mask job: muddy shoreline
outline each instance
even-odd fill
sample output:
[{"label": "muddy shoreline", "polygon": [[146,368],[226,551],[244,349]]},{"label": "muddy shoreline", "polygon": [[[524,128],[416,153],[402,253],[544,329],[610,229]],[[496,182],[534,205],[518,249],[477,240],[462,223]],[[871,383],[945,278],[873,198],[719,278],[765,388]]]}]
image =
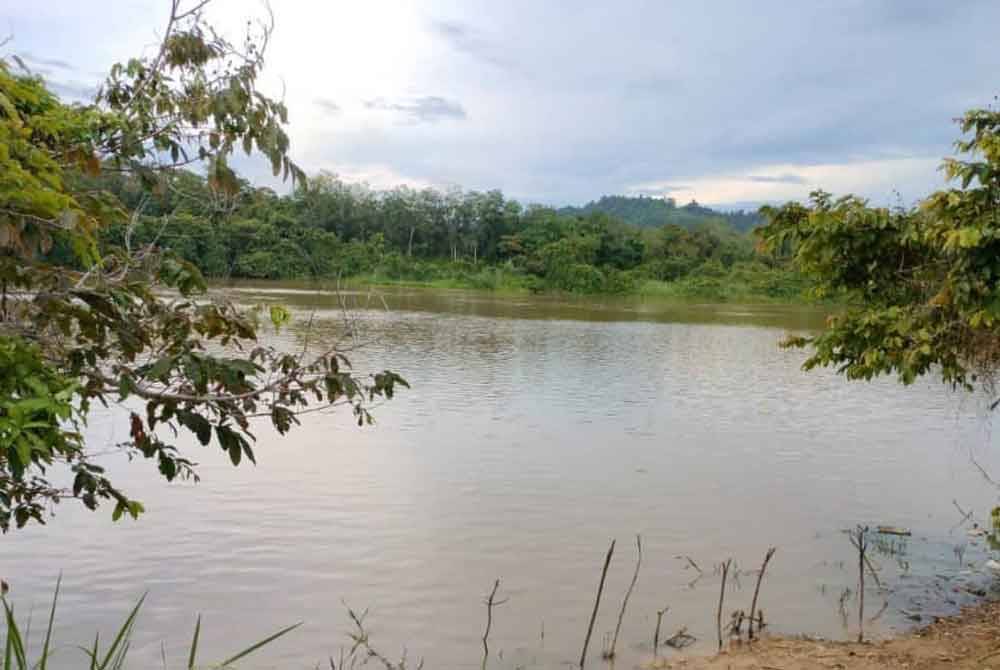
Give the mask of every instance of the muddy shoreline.
[{"label": "muddy shoreline", "polygon": [[641,667],[649,669],[684,668],[690,670],[814,670],[834,668],[855,668],[861,670],[874,670],[878,668],[907,668],[911,670],[928,670],[934,668],[946,668],[958,670],[1000,668],[1000,600],[987,599],[977,604],[963,608],[959,614],[938,618],[929,624],[897,637],[863,643],[822,640],[791,636],[769,635],[753,643],[736,644],[719,654],[709,657],[665,657],[652,660]]}]

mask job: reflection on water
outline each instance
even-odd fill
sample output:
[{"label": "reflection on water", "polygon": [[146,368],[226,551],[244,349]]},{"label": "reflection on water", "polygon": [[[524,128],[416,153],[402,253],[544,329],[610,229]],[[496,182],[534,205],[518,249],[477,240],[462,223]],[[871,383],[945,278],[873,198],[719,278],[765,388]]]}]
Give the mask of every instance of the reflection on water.
[{"label": "reflection on water", "polygon": [[[712,567],[732,556],[739,572],[756,569],[768,545],[778,546],[760,600],[774,628],[842,637],[841,599],[852,609],[856,554],[842,531],[860,522],[910,527],[906,564],[882,557],[875,559],[903,596],[870,626],[882,632],[908,623],[900,608],[924,594],[921,578],[961,572],[955,548],[968,543],[952,501],[985,512],[996,496],[967,462],[970,448],[985,467],[1000,468],[979,404],[927,382],[903,389],[890,380],[850,384],[827,372],[801,373],[802,353],[776,346],[785,331],[807,329],[822,322],[823,312],[782,307],[681,306],[631,299],[504,298],[465,292],[395,291],[376,301],[361,293],[345,297],[262,286],[236,293],[248,301],[280,300],[296,309],[297,325],[277,336],[281,345],[301,346],[307,321],[314,345],[344,334],[342,299],[356,318],[357,369],[397,369],[414,387],[377,411],[375,428],[358,429],[346,415],[313,414],[285,440],[262,429],[256,450],[260,466],[233,469],[221,451],[189,445],[202,464],[202,483],[166,485],[150,463],[121,468],[122,484],[148,504],[142,522],[119,524],[64,503],[51,526],[5,536],[1,569],[23,608],[41,609],[60,569],[65,573],[58,638],[67,644],[87,641],[99,626],[105,635],[144,590],[150,591],[133,652],[137,659],[159,664],[161,639],[177,664],[199,611],[205,622],[202,645],[208,659],[297,620],[307,625],[257,658],[258,667],[311,667],[346,644],[349,626],[343,603],[369,609],[373,640],[389,654],[426,655],[428,667],[478,667],[487,593],[498,576],[505,604],[495,610],[490,642],[495,667],[557,667],[578,657],[605,549],[611,537],[619,539],[591,649],[597,666],[602,635],[611,630],[634,564],[632,537],[642,533],[645,560],[619,642],[619,663],[628,668],[648,654],[657,611],[668,605],[663,638],[684,625],[710,649],[719,581]],[[113,443],[126,427],[103,414],[90,425],[95,439]],[[747,610],[754,577],[743,576],[726,599]],[[972,546],[963,560],[981,560]],[[871,595],[873,616],[882,600]]]}]

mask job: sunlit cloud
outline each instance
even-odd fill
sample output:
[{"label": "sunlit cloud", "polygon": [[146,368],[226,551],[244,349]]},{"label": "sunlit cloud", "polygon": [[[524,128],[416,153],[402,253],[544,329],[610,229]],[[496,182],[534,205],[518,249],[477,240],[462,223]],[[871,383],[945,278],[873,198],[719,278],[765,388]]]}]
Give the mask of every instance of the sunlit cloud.
[{"label": "sunlit cloud", "polygon": [[442,189],[449,185],[442,183],[437,183],[421,178],[404,175],[385,165],[343,165],[329,164],[321,167],[322,172],[332,175],[345,182],[355,184],[364,184],[376,190],[387,190],[399,186],[405,186],[415,189],[433,188]]},{"label": "sunlit cloud", "polygon": [[[522,201],[577,205],[607,194],[648,192],[721,205],[805,197],[812,188],[858,192],[878,202],[912,201],[941,184],[937,159],[951,153],[957,130],[952,119],[971,106],[988,105],[996,93],[995,73],[1000,70],[1000,50],[992,48],[994,27],[1000,23],[1000,3],[893,2],[789,3],[782,0],[611,4],[597,0],[579,0],[570,11],[559,3],[436,0],[341,2],[284,1],[272,4],[276,28],[269,46],[261,88],[287,103],[292,157],[309,173],[330,168],[380,184],[396,178],[412,184],[458,183],[469,189],[499,188]],[[7,49],[24,55],[70,99],[85,99],[93,75],[138,54],[153,55],[169,6],[160,0],[48,0],[5,6],[6,31],[16,37]],[[244,0],[212,0],[206,11],[214,26],[238,42],[248,20],[262,17],[262,5]]]},{"label": "sunlit cloud", "polygon": [[[671,197],[680,202],[696,201],[711,205],[725,205],[735,203],[763,203],[805,199],[811,191],[820,189],[839,195],[851,193],[883,202],[898,200],[903,204],[912,204],[913,200],[944,183],[938,168],[941,160],[934,158],[895,158],[835,164],[805,165],[787,164],[755,167],[750,174],[708,175],[685,177],[682,184],[672,180],[644,182],[628,187],[627,193]],[[903,184],[910,188],[903,192]]]}]

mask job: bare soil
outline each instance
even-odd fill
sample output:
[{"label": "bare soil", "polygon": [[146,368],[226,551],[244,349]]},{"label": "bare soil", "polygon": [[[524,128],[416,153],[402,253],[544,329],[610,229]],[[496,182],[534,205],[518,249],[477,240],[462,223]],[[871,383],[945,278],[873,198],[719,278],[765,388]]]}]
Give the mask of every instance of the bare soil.
[{"label": "bare soil", "polygon": [[895,668],[918,670],[943,668],[958,670],[1000,670],[1000,602],[988,602],[966,609],[958,615],[941,619],[921,629],[897,638],[867,643],[854,643],[812,640],[773,636],[764,638],[751,644],[741,644],[710,658],[664,657],[653,661],[644,667],[658,669],[675,668],[687,670],[821,670],[846,668],[864,670]]}]

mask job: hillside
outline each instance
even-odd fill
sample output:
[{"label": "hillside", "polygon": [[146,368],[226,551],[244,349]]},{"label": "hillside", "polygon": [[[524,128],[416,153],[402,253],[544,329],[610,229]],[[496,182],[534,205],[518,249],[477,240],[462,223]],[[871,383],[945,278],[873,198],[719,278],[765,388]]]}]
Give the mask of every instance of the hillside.
[{"label": "hillside", "polygon": [[602,196],[599,200],[590,202],[581,207],[565,207],[558,210],[561,215],[584,215],[596,212],[603,212],[628,223],[642,227],[654,228],[669,224],[675,224],[689,228],[703,222],[722,220],[739,231],[746,232],[763,223],[762,218],[755,212],[749,212],[741,210],[732,212],[721,212],[700,205],[695,201],[683,206],[677,206],[674,199],[644,196]]}]

